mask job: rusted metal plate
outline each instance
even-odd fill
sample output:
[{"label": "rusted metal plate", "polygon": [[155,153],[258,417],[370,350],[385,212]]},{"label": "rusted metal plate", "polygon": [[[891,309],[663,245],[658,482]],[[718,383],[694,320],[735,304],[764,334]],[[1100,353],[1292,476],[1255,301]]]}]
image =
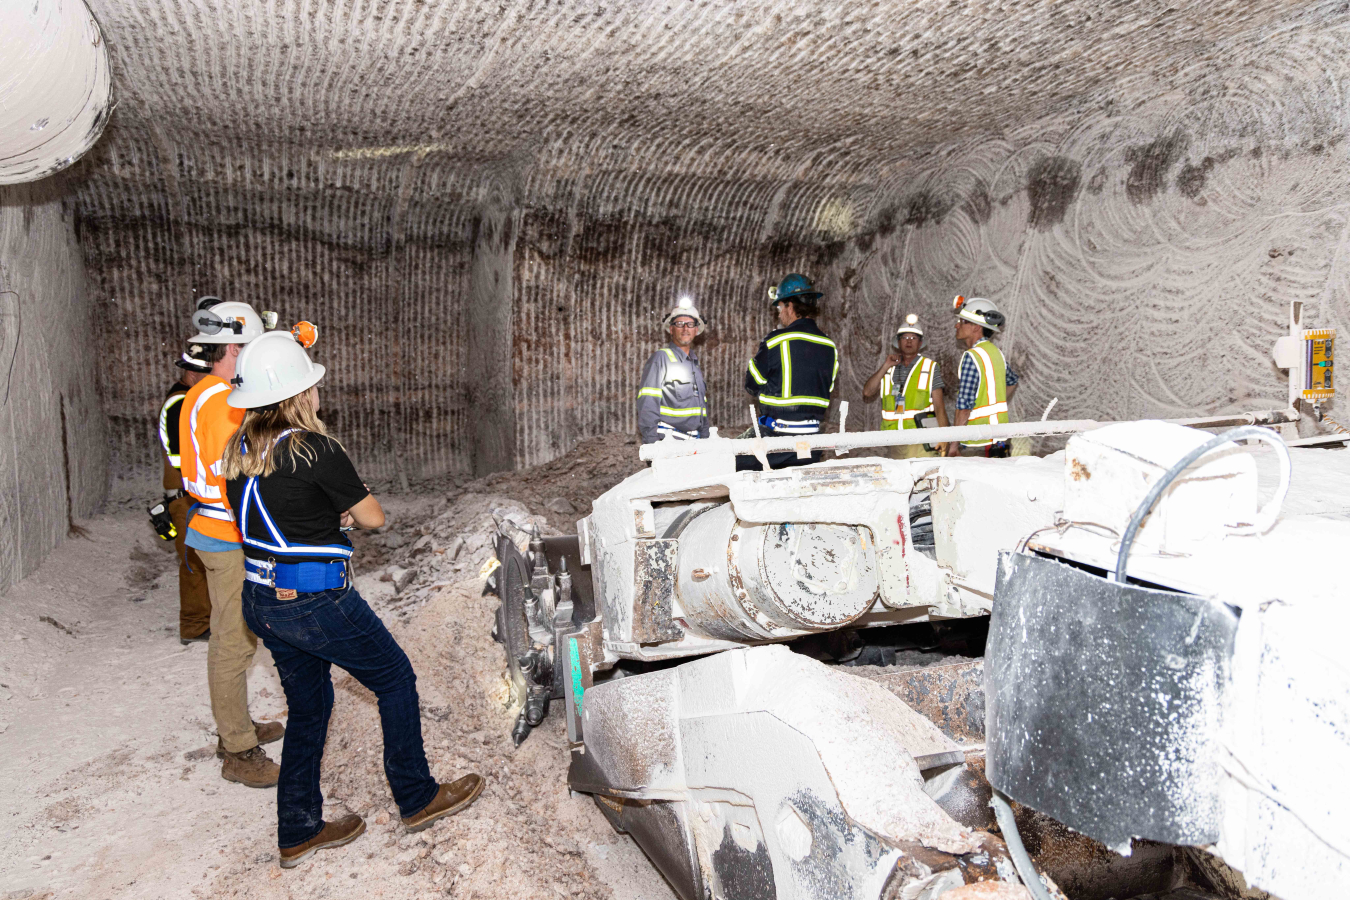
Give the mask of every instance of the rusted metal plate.
[{"label": "rusted metal plate", "polygon": [[911,707],[926,717],[952,739],[965,742],[983,742],[985,713],[983,681],[984,660],[956,657],[952,662],[929,666],[865,671],[861,668],[855,673],[880,683]]},{"label": "rusted metal plate", "polygon": [[672,603],[674,599],[678,540],[637,540],[635,547],[634,586],[635,594],[632,641],[639,643],[656,643],[681,639],[685,633],[672,622]]}]

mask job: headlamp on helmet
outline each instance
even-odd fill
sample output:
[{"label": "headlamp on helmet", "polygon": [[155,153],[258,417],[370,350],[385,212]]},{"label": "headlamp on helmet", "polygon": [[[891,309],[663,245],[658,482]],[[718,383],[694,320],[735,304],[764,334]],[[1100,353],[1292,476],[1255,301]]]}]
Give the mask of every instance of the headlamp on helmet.
[{"label": "headlamp on helmet", "polygon": [[317,341],[319,333],[319,327],[311,322],[302,320],[293,326],[290,333],[301,346],[307,349],[313,346]]},{"label": "headlamp on helmet", "polygon": [[911,313],[906,315],[902,325],[897,329],[895,337],[893,341],[893,346],[898,350],[900,338],[906,334],[912,334],[918,336],[922,342],[924,333],[923,329],[916,314]]},{"label": "headlamp on helmet", "polygon": [[683,295],[678,298],[676,306],[665,315],[662,321],[663,329],[669,330],[679,318],[688,318],[693,320],[697,327],[696,334],[702,334],[706,327],[706,321],[694,305],[691,296]]},{"label": "headlamp on helmet", "polygon": [[183,370],[204,373],[208,373],[212,370],[213,365],[209,358],[211,354],[209,346],[199,343],[193,342],[188,344],[178,360],[175,360],[175,365]]}]

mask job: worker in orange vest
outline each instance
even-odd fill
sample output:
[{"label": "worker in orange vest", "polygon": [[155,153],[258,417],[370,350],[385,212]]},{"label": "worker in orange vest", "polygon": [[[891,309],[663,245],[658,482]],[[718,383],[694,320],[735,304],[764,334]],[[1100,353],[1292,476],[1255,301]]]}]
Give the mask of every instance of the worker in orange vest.
[{"label": "worker in orange vest", "polygon": [[243,420],[243,411],[227,405],[237,358],[244,345],[264,333],[263,321],[250,305],[240,302],[221,302],[205,297],[192,319],[200,332],[189,341],[207,346],[211,371],[188,391],[180,417],[180,463],[185,488],[194,501],[189,516],[186,542],[203,562],[211,604],[210,629],[207,658],[210,701],[219,736],[217,755],[223,759],[222,778],[252,787],[272,787],[278,782],[279,768],[259,745],[281,739],[285,728],[278,722],[254,723],[248,711],[247,672],[256,650],[257,639],[245,623],[240,602],[245,570],[242,540],[226,497],[220,463],[227,443]]}]

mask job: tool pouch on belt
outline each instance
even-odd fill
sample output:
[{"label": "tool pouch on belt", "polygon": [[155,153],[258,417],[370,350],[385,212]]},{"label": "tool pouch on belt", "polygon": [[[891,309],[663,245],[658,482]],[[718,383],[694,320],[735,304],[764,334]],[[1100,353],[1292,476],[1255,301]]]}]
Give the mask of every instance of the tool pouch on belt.
[{"label": "tool pouch on belt", "polygon": [[[919,412],[914,417],[915,428],[925,428],[938,427],[938,422],[935,414],[928,412]],[[938,446],[926,443],[923,446],[926,451],[931,452],[937,452]]]}]

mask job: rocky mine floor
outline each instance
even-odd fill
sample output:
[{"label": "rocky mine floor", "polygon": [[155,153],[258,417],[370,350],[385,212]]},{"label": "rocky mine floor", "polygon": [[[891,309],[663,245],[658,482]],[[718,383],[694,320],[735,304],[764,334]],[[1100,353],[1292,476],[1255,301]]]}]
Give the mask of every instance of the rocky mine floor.
[{"label": "rocky mine floor", "polygon": [[[629,838],[614,833],[589,799],[570,796],[565,780],[567,757],[562,721],[553,716],[518,749],[512,746],[500,647],[489,637],[496,598],[482,595],[481,567],[492,557],[491,539],[501,519],[550,531],[569,529],[591,499],[638,467],[633,439],[615,436],[594,440],[546,466],[410,496],[385,497],[390,522],[379,533],[357,534],[357,586],[397,637],[418,672],[424,736],[434,775],[445,781],[474,770],[487,779],[485,794],[470,809],[417,835],[405,834],[383,776],[378,715],[373,695],[335,668],[336,703],[323,765],[326,815],[356,811],[367,819],[368,832],[346,848],[324,852],[287,872],[276,865],[274,790],[250,790],[221,780],[205,684],[205,646],[178,644],[175,560],[135,512],[117,512],[83,523],[88,536],[69,539],[31,576],[0,599],[0,742],[0,796],[14,799],[0,815],[0,898],[220,897],[281,898],[613,898],[668,900],[674,895]],[[250,678],[252,711],[257,719],[285,719],[284,698],[266,650],[260,647]]]}]

